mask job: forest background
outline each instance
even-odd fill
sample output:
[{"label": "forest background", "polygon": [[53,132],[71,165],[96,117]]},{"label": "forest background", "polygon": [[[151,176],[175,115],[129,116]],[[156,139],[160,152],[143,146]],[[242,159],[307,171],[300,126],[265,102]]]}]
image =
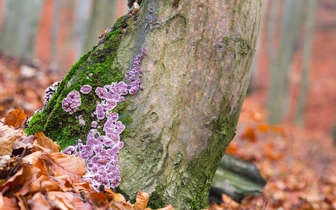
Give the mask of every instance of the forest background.
[{"label": "forest background", "polygon": [[[237,134],[227,152],[256,164],[268,182],[261,197],[244,201],[246,205],[264,206],[267,202],[268,208],[304,206],[308,209],[321,209],[336,208],[336,122],[336,82],[336,63],[336,2],[332,0],[302,0],[292,1],[264,0],[264,12],[258,46],[254,60],[249,91],[243,107],[237,130]],[[128,11],[126,1],[84,0],[69,1],[61,0],[33,0],[28,3],[15,0],[0,0],[0,110],[3,114],[14,108],[22,107],[29,116],[43,105],[44,90],[52,83],[61,79],[76,60],[98,43],[101,31],[112,25],[117,18]],[[230,203],[232,208],[239,205]]]}]

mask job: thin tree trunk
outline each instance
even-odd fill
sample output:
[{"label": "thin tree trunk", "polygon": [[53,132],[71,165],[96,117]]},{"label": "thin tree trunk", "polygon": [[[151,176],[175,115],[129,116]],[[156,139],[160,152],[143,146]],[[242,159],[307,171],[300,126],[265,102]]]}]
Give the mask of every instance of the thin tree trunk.
[{"label": "thin tree trunk", "polygon": [[302,74],[300,89],[301,94],[300,94],[296,111],[295,121],[296,125],[301,126],[303,125],[303,115],[306,104],[308,88],[309,71],[310,69],[311,53],[312,43],[314,31],[315,15],[315,11],[317,3],[317,0],[309,0],[308,3],[308,7],[305,16],[305,36],[303,50],[302,71],[301,76]]},{"label": "thin tree trunk", "polygon": [[268,122],[271,124],[278,124],[281,120],[284,115],[288,110],[288,103],[289,77],[292,58],[293,54],[295,50],[295,46],[300,30],[301,17],[303,5],[303,0],[286,0],[285,5],[282,23],[281,34],[278,53],[275,63],[271,63],[271,75],[269,97],[268,101],[269,109],[269,113]]},{"label": "thin tree trunk", "polygon": [[75,43],[75,59],[79,59],[79,57],[84,53],[84,40],[85,42],[87,36],[86,33],[91,13],[91,1],[93,0],[78,0],[77,3],[75,11],[76,21],[74,25],[75,27],[75,32],[76,36]]},{"label": "thin tree trunk", "polygon": [[112,26],[115,20],[116,8],[116,1],[106,0],[95,0],[93,4],[93,9],[89,25],[87,29],[87,34],[85,43],[84,48],[85,52],[87,52],[92,49],[92,47],[96,45],[99,39],[99,36],[101,32],[101,30],[104,30],[109,27]]},{"label": "thin tree trunk", "polygon": [[40,16],[40,12],[42,5],[44,1],[42,0],[23,1],[17,0],[8,1],[4,12],[4,16],[2,29],[0,37],[0,51],[6,52],[6,54],[19,58],[29,59],[33,59],[35,55],[35,48],[36,34],[38,23]]},{"label": "thin tree trunk", "polygon": [[[28,134],[40,130],[57,142],[63,149],[77,143],[79,137],[84,143],[93,138],[88,136],[91,126],[106,127],[105,120],[98,121],[96,117],[99,113],[96,109],[99,99],[95,93],[100,87],[122,80],[126,71],[132,68],[133,60],[140,61],[138,55],[143,55],[142,51],[146,48],[147,54],[143,59],[141,66],[143,73],[141,84],[144,88],[137,95],[125,96],[125,101],[119,104],[111,112],[119,113],[119,119],[126,127],[121,136],[121,140],[124,144],[118,155],[121,181],[117,190],[132,200],[139,189],[151,194],[149,207],[156,208],[171,204],[177,209],[201,209],[207,206],[208,193],[214,174],[227,147],[235,134],[235,129],[248,84],[251,64],[256,45],[262,9],[262,0],[231,0],[223,2],[219,0],[205,1],[184,0],[173,6],[172,1],[146,0],[142,2],[140,11],[133,17],[119,19],[113,28],[93,50],[79,60],[62,81],[56,92],[43,111],[34,116],[29,125]],[[70,114],[62,110],[62,101],[68,103],[68,94],[72,91],[79,91],[85,85],[91,85],[93,89],[89,94],[80,94],[81,104],[78,109],[70,110]]]}]

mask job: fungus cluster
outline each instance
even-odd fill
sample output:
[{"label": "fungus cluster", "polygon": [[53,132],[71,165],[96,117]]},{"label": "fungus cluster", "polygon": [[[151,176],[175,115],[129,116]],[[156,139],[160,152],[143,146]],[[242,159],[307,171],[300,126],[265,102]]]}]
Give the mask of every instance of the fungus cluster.
[{"label": "fungus cluster", "polygon": [[[91,122],[91,129],[87,135],[86,144],[83,143],[81,139],[78,140],[78,144],[67,147],[63,152],[66,154],[73,154],[82,157],[86,162],[88,173],[85,179],[90,182],[94,189],[98,190],[100,185],[104,185],[105,187],[114,188],[118,187],[120,183],[120,168],[118,164],[118,158],[119,150],[123,147],[124,143],[120,141],[120,134],[124,131],[125,127],[119,120],[118,122],[119,117],[118,113],[112,111],[118,103],[122,103],[125,99],[124,96],[136,94],[140,88],[140,82],[142,75],[142,70],[139,65],[146,54],[146,50],[144,47],[140,54],[134,58],[133,68],[127,72],[125,76],[126,82],[122,81],[101,87],[97,87],[94,92],[101,100],[96,106],[96,108],[93,114],[98,120]],[[67,112],[71,114],[75,112],[80,104],[80,93],[74,90],[62,101],[62,108]],[[88,85],[83,85],[79,91],[83,94],[88,94],[92,89],[92,87]],[[100,133],[97,129],[99,122],[102,122],[103,126]]]},{"label": "fungus cluster", "polygon": [[81,105],[81,101],[79,92],[75,90],[72,90],[67,96],[67,97],[62,100],[62,109],[70,114],[72,114],[77,111],[80,105]]}]

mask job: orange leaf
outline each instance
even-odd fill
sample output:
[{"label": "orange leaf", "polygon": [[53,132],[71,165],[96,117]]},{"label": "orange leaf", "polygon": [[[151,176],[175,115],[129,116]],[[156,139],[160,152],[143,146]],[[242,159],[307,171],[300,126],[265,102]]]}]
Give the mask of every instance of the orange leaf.
[{"label": "orange leaf", "polygon": [[62,188],[58,182],[54,180],[49,178],[49,176],[43,175],[31,183],[26,183],[25,185],[19,192],[20,195],[24,195],[24,196],[28,195],[32,195],[38,192],[45,193],[45,192],[54,191],[62,191]]},{"label": "orange leaf", "polygon": [[17,203],[14,197],[11,198],[3,197],[2,193],[0,193],[0,209],[13,210],[19,210],[19,206],[18,208]]},{"label": "orange leaf", "polygon": [[105,188],[105,193],[106,193],[112,196],[113,200],[113,201],[120,202],[126,202],[126,200],[122,194],[116,193],[109,189]]},{"label": "orange leaf", "polygon": [[51,152],[59,152],[60,150],[60,146],[56,144],[49,138],[44,135],[43,132],[37,132],[35,135],[35,137],[37,137],[35,141],[39,144],[37,145],[39,145],[43,147],[51,150]]},{"label": "orange leaf", "polygon": [[270,130],[271,126],[267,124],[261,124],[258,126],[258,130],[261,132],[266,132]]},{"label": "orange leaf", "polygon": [[80,198],[76,197],[73,200],[74,205],[75,209],[86,210],[93,210],[93,209],[89,202],[83,202]]},{"label": "orange leaf", "polygon": [[231,142],[228,147],[226,151],[227,154],[231,154],[234,155],[238,153],[238,146],[235,142]]},{"label": "orange leaf", "polygon": [[38,169],[33,167],[34,166],[27,165],[25,164],[17,173],[0,186],[0,191],[6,196],[8,193],[9,195],[18,192],[25,183],[29,183],[33,178],[33,175],[37,173],[38,171]]},{"label": "orange leaf", "polygon": [[76,157],[72,155],[67,155],[60,153],[49,153],[47,154],[43,154],[38,158],[40,158],[47,161],[51,164],[52,168],[51,170],[56,174],[60,176],[64,175],[68,175],[70,181],[73,182],[80,182],[82,177],[85,173],[86,171],[85,164],[84,160],[78,157]]},{"label": "orange leaf", "polygon": [[251,111],[250,115],[252,119],[258,122],[261,122],[263,119],[262,113],[261,115],[259,112],[254,112],[256,111],[252,112]]},{"label": "orange leaf", "polygon": [[87,197],[91,204],[93,204],[95,206],[101,208],[99,207],[103,207],[107,205],[108,205],[107,195],[106,195],[103,193],[95,192],[91,192]]},{"label": "orange leaf", "polygon": [[253,129],[249,127],[245,129],[245,131],[241,136],[242,139],[246,139],[251,142],[255,142],[256,140],[256,135],[254,129]]},{"label": "orange leaf", "polygon": [[136,197],[136,203],[134,205],[134,209],[138,209],[140,210],[145,209],[148,203],[149,198],[149,194],[141,191],[142,190],[139,190]]},{"label": "orange leaf", "polygon": [[266,157],[273,161],[281,159],[284,155],[284,154],[280,152],[276,152],[274,146],[274,144],[270,143],[265,145],[264,144],[263,151],[263,152],[265,156]]},{"label": "orange leaf", "polygon": [[285,131],[282,127],[278,126],[272,126],[272,131],[273,131],[280,134],[282,137],[286,137],[286,135]]},{"label": "orange leaf", "polygon": [[24,111],[21,107],[20,109],[16,109],[9,112],[5,118],[4,122],[6,125],[13,126],[15,128],[17,128],[21,126],[26,119],[26,116]]}]

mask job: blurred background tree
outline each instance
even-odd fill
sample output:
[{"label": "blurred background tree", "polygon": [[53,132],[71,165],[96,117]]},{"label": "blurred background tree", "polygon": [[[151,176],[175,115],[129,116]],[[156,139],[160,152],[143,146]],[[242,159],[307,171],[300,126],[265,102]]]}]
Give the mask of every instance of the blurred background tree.
[{"label": "blurred background tree", "polygon": [[29,60],[38,59],[44,63],[49,64],[51,68],[58,69],[65,73],[74,62],[82,55],[98,43],[98,38],[102,30],[112,26],[116,19],[128,11],[127,1],[123,0],[69,0],[34,0],[30,1],[12,0],[0,0],[0,51],[15,58]]}]

